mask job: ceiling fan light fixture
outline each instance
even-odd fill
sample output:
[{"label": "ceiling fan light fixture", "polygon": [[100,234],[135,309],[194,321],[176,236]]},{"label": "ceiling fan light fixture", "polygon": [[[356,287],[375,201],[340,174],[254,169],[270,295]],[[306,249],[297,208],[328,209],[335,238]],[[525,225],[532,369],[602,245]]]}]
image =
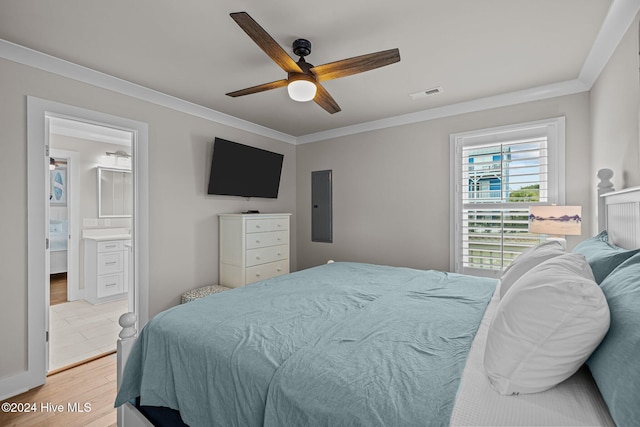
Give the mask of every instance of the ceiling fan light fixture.
[{"label": "ceiling fan light fixture", "polygon": [[317,91],[317,87],[312,77],[302,74],[290,76],[288,85],[287,87],[288,93],[291,99],[299,102],[307,102],[313,100]]},{"label": "ceiling fan light fixture", "polygon": [[304,58],[311,53],[311,43],[306,39],[298,39],[293,42],[293,52],[300,57],[297,62],[292,59],[267,31],[262,28],[247,12],[234,12],[229,15],[251,39],[284,71],[288,73],[287,78],[227,93],[227,96],[235,97],[257,93],[287,86],[290,98],[299,102],[306,102],[312,100],[329,113],[333,114],[342,111],[340,107],[320,82],[328,80],[344,77],[364,72],[395,63],[400,61],[399,49],[390,49],[340,60],[318,66],[307,63]]}]

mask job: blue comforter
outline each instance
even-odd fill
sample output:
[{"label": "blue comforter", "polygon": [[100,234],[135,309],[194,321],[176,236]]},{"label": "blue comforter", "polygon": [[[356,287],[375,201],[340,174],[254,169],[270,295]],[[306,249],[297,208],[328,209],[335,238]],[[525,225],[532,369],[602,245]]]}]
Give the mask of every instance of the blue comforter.
[{"label": "blue comforter", "polygon": [[162,406],[179,410],[184,422],[192,426],[377,426],[448,425],[461,375],[470,346],[497,281],[449,273],[351,263],[334,263],[271,279],[204,298],[170,309],[155,316],[142,331],[131,353],[115,406],[140,396],[142,405]]}]

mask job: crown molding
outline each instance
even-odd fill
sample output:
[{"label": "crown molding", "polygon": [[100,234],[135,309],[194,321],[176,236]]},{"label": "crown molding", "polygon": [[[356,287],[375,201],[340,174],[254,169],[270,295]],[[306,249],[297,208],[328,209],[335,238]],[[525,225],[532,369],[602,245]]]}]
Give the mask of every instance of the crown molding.
[{"label": "crown molding", "polygon": [[590,88],[591,88],[610,59],[618,45],[630,27],[640,10],[640,2],[637,0],[614,0],[611,5],[598,34],[584,64],[578,79],[585,83]]},{"label": "crown molding", "polygon": [[301,136],[297,138],[297,143],[301,144],[313,142],[386,128],[411,124],[468,113],[513,105],[584,92],[590,89],[580,80],[576,79],[568,81],[546,85],[468,101],[388,118],[330,130]]},{"label": "crown molding", "polygon": [[16,44],[0,39],[0,57],[15,62],[105,89],[198,117],[214,122],[292,144],[296,143],[295,137],[212,109],[195,104],[173,96],[103,73],[50,55]]},{"label": "crown molding", "polygon": [[606,17],[577,79],[522,90],[468,101],[344,127],[303,135],[297,137],[214,110],[68,61],[0,39],[0,58],[8,60],[142,100],[224,125],[295,145],[320,141],[333,138],[410,124],[468,113],[518,104],[589,91],[606,65],[622,38],[633,22],[640,9],[639,0],[613,0]]}]

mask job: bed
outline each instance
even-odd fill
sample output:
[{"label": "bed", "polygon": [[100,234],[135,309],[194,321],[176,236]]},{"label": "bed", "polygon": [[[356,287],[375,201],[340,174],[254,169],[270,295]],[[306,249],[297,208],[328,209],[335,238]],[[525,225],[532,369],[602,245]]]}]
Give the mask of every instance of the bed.
[{"label": "bed", "polygon": [[[137,335],[131,313],[120,318],[123,329],[118,345],[118,424],[122,426],[152,425],[155,424],[179,425],[183,421],[190,425],[614,425],[612,413],[621,421],[635,413],[625,413],[630,404],[616,394],[616,385],[610,390],[610,342],[617,338],[607,335],[586,365],[545,392],[502,395],[488,377],[485,354],[496,334],[491,332],[492,323],[502,315],[500,301],[503,282],[451,273],[352,263],[333,263],[256,283],[175,307],[158,315]],[[617,243],[628,260],[639,259],[629,267],[635,276],[640,256],[625,250],[640,247],[640,189],[608,194],[601,215],[608,215],[606,241],[601,234],[585,243],[583,259],[591,257],[595,247]],[[610,260],[594,268],[622,276]],[[611,332],[616,319],[611,311]],[[629,360],[620,360],[619,371]],[[515,295],[517,286],[506,292]],[[615,405],[608,396],[613,393]]]}]

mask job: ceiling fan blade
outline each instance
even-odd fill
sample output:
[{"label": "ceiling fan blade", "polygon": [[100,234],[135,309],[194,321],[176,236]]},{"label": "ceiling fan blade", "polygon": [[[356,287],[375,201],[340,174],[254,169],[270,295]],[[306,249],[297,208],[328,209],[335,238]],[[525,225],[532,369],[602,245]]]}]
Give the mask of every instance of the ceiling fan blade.
[{"label": "ceiling fan blade", "polygon": [[243,89],[225,94],[232,97],[237,97],[256,93],[269,90],[284,87],[289,83],[287,79],[280,80],[255,86]]},{"label": "ceiling fan blade", "polygon": [[271,36],[249,15],[245,12],[237,12],[229,14],[235,21],[264,52],[286,72],[295,72],[299,73],[304,72],[297,64]]},{"label": "ceiling fan blade", "polygon": [[319,82],[348,76],[367,71],[401,61],[400,60],[399,49],[396,48],[341,60],[326,64],[313,67],[311,70],[316,76]]},{"label": "ceiling fan blade", "polygon": [[341,111],[341,109],[337,103],[324,87],[318,83],[316,83],[317,89],[316,95],[313,100],[324,109],[331,114]]}]

